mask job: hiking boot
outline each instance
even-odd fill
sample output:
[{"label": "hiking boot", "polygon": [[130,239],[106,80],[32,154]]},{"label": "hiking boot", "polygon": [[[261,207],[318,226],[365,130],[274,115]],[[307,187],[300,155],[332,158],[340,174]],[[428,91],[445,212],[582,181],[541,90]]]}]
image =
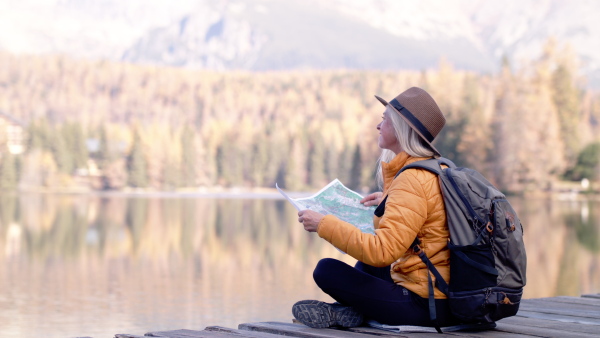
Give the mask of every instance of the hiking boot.
[{"label": "hiking boot", "polygon": [[310,327],[315,328],[324,328],[336,326],[345,327],[356,327],[361,325],[364,319],[363,315],[354,310],[353,308],[339,304],[331,304],[314,300],[303,300],[294,304],[292,308],[292,313],[297,320]]}]

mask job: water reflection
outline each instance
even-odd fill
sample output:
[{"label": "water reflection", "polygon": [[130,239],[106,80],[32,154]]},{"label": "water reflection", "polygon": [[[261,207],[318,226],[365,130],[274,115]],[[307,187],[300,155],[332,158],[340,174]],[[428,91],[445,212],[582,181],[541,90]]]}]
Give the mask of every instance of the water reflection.
[{"label": "water reflection", "polygon": [[[275,320],[290,321],[290,305],[298,299],[315,298],[326,299],[312,282],[311,273],[316,262],[323,257],[334,257],[352,264],[352,259],[343,255],[315,235],[308,234],[297,224],[295,210],[284,201],[263,199],[151,198],[115,196],[77,196],[28,194],[0,196],[0,319],[4,337],[43,335],[47,337],[84,336],[111,336],[117,333],[144,333],[148,331],[180,328],[201,329],[209,324],[235,327],[242,322]],[[528,253],[528,284],[525,297],[542,297],[558,295],[576,295],[600,291],[600,218],[598,201],[566,202],[543,200],[512,200],[525,225],[525,237]]]}]

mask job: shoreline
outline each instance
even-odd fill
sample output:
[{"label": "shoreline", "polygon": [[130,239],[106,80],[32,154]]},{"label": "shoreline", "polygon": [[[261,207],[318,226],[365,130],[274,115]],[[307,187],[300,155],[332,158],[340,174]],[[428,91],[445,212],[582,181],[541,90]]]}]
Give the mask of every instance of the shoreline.
[{"label": "shoreline", "polygon": [[[75,195],[84,195],[104,197],[150,197],[173,198],[237,198],[242,199],[246,198],[259,199],[286,199],[274,188],[233,188],[211,187],[212,188],[189,189],[181,189],[169,191],[146,189],[101,190],[81,189],[17,189],[9,193],[20,194]],[[315,192],[309,192],[298,191],[296,192],[286,192],[290,197],[297,198],[309,196]]]},{"label": "shoreline", "polygon": [[[169,191],[146,189],[101,190],[81,189],[16,189],[10,192],[4,191],[5,194],[29,194],[84,195],[105,197],[103,196],[142,197],[181,198],[237,198],[242,199],[246,198],[259,199],[286,199],[274,188],[234,188],[213,187],[209,188],[189,189],[181,189]],[[507,198],[518,198],[549,199],[561,201],[579,201],[600,200],[600,193],[595,192],[591,193],[574,191],[538,191],[534,192],[526,192],[522,194],[507,194]],[[300,191],[286,192],[290,197],[295,198],[307,197],[313,195],[317,190],[312,191]]]}]

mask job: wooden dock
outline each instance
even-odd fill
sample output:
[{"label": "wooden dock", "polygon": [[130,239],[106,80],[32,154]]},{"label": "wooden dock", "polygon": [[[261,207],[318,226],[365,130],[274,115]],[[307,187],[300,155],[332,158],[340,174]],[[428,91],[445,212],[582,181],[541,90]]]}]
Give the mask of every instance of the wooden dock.
[{"label": "wooden dock", "polygon": [[592,294],[579,297],[570,297],[564,296],[548,298],[529,299],[523,300],[517,315],[497,322],[497,327],[491,330],[475,332],[457,331],[440,334],[433,332],[421,332],[432,331],[428,328],[412,327],[411,331],[395,332],[367,327],[360,327],[348,329],[313,329],[301,324],[277,322],[265,322],[240,324],[237,329],[214,326],[207,327],[203,330],[190,330],[186,329],[156,332],[149,332],[142,336],[133,334],[116,334],[114,338],[135,338],[150,337],[181,338],[216,337],[227,338],[236,337],[271,338],[281,336],[323,338],[327,337],[338,338],[344,337],[353,338],[366,338],[375,336],[396,337],[524,337],[600,337],[600,294]]}]

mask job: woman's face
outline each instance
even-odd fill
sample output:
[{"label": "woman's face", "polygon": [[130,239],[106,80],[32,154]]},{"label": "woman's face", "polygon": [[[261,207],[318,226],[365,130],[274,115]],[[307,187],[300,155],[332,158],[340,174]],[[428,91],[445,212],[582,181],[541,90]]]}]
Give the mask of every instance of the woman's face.
[{"label": "woman's face", "polygon": [[393,125],[391,118],[389,114],[396,114],[387,107],[383,114],[382,121],[377,125],[380,135],[378,140],[378,144],[381,149],[387,149],[393,151],[396,155],[401,151],[401,147],[399,142],[396,137]]}]

